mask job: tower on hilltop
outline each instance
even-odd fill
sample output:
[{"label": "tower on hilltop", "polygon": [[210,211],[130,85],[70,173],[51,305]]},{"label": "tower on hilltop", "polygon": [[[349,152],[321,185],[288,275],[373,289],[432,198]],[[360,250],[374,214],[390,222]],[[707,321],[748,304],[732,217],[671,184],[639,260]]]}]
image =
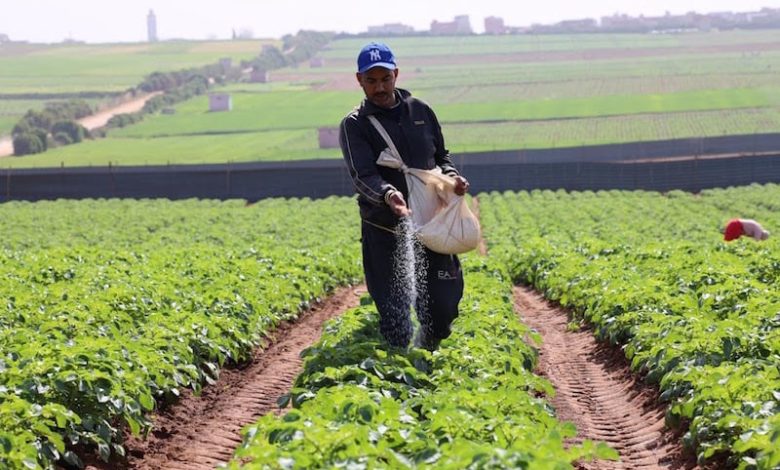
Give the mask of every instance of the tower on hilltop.
[{"label": "tower on hilltop", "polygon": [[150,9],[147,18],[147,36],[149,42],[156,42],[158,39],[157,32],[157,28],[156,17],[152,9]]}]

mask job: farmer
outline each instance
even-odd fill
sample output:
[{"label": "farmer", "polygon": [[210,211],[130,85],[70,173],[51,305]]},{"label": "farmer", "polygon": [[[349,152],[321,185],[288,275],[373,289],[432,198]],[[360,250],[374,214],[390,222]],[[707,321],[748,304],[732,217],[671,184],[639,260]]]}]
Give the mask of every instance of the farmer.
[{"label": "farmer", "polygon": [[[407,205],[409,196],[404,174],[399,170],[377,165],[377,157],[389,146],[367,117],[374,115],[386,131],[408,167],[429,170],[437,166],[446,174],[455,178],[455,193],[465,195],[470,183],[455,169],[445,145],[439,123],[432,109],[424,102],[411,96],[409,91],[395,87],[399,72],[393,53],[387,45],[380,43],[369,43],[359,51],[356,78],[366,96],[362,103],[342,120],[339,135],[342,152],[357,192],[362,226],[362,252],[364,273],[368,289],[380,315],[380,332],[391,346],[404,348],[409,345],[413,332],[410,316],[411,297],[406,286],[399,286],[396,273],[404,267],[398,266],[399,222],[412,213]],[[421,247],[425,272],[418,278],[425,287],[424,292],[417,296],[415,307],[421,328],[415,341],[416,345],[431,350],[435,350],[440,341],[451,334],[450,325],[457,316],[464,285],[460,263],[457,256],[440,254]]]},{"label": "farmer", "polygon": [[751,219],[731,219],[727,224],[723,232],[725,241],[731,241],[739,238],[744,235],[748,236],[760,241],[765,240],[769,237],[769,232],[762,227],[759,223]]}]

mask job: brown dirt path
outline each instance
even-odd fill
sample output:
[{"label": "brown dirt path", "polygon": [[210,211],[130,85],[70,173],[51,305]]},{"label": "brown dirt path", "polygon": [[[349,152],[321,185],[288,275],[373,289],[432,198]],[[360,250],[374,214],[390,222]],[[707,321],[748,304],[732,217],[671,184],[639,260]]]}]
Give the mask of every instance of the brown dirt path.
[{"label": "brown dirt path", "polygon": [[[96,113],[78,120],[81,125],[90,130],[105,126],[109,119],[115,115],[119,114],[136,112],[142,109],[147,100],[163,92],[158,91],[131,99],[112,107],[99,111]],[[11,137],[0,137],[0,157],[13,156],[13,147]]]},{"label": "brown dirt path", "polygon": [[514,289],[515,308],[524,323],[538,331],[544,340],[538,347],[540,353],[537,373],[551,381],[556,390],[556,396],[550,400],[560,420],[574,423],[578,430],[577,442],[587,439],[606,442],[620,453],[620,461],[581,462],[577,467],[582,470],[623,469],[698,469],[693,458],[683,453],[679,435],[667,429],[664,424],[665,406],[658,401],[658,389],[643,383],[631,372],[624,355],[619,349],[598,343],[591,330],[567,331],[568,315],[564,310],[552,304],[531,288],[519,286]]},{"label": "brown dirt path", "polygon": [[9,156],[13,154],[13,145],[11,137],[0,137],[0,157]]},{"label": "brown dirt path", "polygon": [[188,392],[173,406],[152,417],[154,428],[146,440],[131,437],[126,442],[127,461],[112,461],[107,464],[93,457],[87,463],[87,469],[94,470],[198,470],[213,469],[220,463],[229,461],[241,441],[240,432],[243,426],[254,422],[261,416],[271,412],[280,413],[275,401],[289,391],[294,380],[301,370],[302,364],[300,353],[319,339],[324,322],[359,304],[359,298],[367,290],[362,286],[338,289],[333,295],[300,316],[296,322],[283,324],[268,338],[269,345],[255,354],[251,362],[243,368],[223,370],[217,383],[204,389],[200,397]]},{"label": "brown dirt path", "polygon": [[162,91],[155,92],[143,95],[124,102],[113,107],[99,111],[96,113],[83,118],[78,121],[81,125],[90,130],[105,126],[110,118],[118,114],[133,113],[141,110],[148,100],[162,93]]}]

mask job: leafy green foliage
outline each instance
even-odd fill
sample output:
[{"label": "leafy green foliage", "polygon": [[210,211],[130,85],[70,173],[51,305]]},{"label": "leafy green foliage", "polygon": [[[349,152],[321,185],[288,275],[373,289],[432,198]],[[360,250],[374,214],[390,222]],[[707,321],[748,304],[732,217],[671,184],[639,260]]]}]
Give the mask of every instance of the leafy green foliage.
[{"label": "leafy green foliage", "polygon": [[267,200],[247,207],[244,201],[67,201],[3,204],[0,213],[9,228],[0,244],[0,261],[4,278],[0,291],[4,306],[0,314],[0,460],[4,468],[47,467],[57,461],[76,462],[78,457],[67,449],[79,443],[95,449],[103,460],[122,453],[120,428],[125,427],[134,435],[144,434],[152,428],[146,413],[174,399],[187,387],[197,393],[203,385],[215,381],[223,364],[242,362],[280,321],[295,318],[300,311],[336,287],[356,282],[360,276],[357,219],[351,199],[320,200]]},{"label": "leafy green foliage", "polygon": [[530,372],[536,360],[535,350],[523,341],[533,333],[517,321],[512,305],[509,279],[492,265],[470,260],[466,262],[467,293],[451,337],[442,342],[440,349],[433,353],[420,349],[402,350],[390,347],[378,333],[378,315],[370,303],[344,314],[327,325],[320,342],[304,352],[305,366],[290,395],[280,399],[280,405],[294,407],[281,418],[269,414],[245,429],[245,441],[230,468],[326,468],[335,467],[376,468],[572,468],[574,460],[617,457],[616,453],[604,445],[590,442],[568,448],[563,442],[575,434],[574,425],[557,422],[550,406],[538,395],[554,393],[550,384]]},{"label": "leafy green foliage", "polygon": [[701,462],[724,454],[732,466],[745,469],[772,468],[776,441],[771,441],[780,410],[780,291],[776,286],[780,268],[775,238],[761,243],[745,238],[726,244],[719,230],[732,217],[754,218],[769,228],[780,225],[776,201],[780,195],[780,185],[755,186],[705,191],[695,196],[676,191],[665,194],[617,191],[571,193],[547,191],[482,195],[480,212],[492,255],[503,261],[516,280],[529,283],[570,310],[574,320],[591,322],[600,338],[622,347],[633,368],[649,381],[660,384],[662,400],[669,402],[667,423],[689,426],[683,441],[697,452]]}]

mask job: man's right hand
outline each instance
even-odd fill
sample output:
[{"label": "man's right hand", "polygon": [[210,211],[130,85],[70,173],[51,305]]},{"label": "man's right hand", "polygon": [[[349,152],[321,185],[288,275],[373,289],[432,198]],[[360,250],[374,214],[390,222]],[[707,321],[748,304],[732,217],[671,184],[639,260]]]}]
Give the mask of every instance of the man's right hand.
[{"label": "man's right hand", "polygon": [[402,193],[396,190],[391,193],[388,197],[388,204],[390,208],[395,215],[399,217],[405,217],[411,215],[411,211],[407,205]]}]

